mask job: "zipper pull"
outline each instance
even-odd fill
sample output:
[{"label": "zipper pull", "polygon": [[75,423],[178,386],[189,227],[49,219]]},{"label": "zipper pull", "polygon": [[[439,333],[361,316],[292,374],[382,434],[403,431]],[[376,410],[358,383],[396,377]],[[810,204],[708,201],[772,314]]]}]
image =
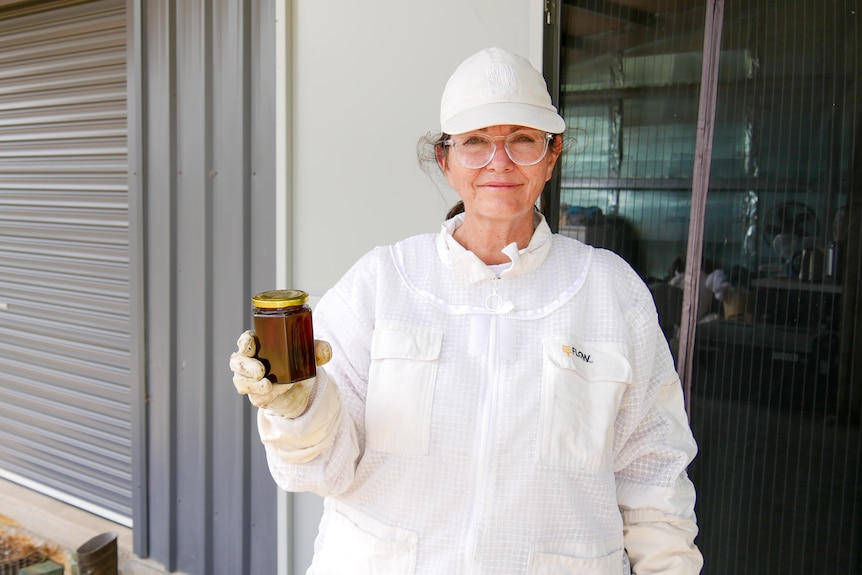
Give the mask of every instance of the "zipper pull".
[{"label": "zipper pull", "polygon": [[485,308],[493,313],[500,314],[506,313],[514,309],[514,304],[510,301],[506,301],[498,292],[498,283],[501,278],[496,278],[491,282],[492,289],[492,293],[488,295],[485,301]]}]

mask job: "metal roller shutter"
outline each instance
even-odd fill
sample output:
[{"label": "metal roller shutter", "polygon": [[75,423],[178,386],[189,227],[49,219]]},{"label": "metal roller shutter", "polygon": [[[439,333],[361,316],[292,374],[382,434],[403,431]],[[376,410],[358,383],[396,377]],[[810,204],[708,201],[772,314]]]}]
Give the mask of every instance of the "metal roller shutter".
[{"label": "metal roller shutter", "polygon": [[129,358],[130,334],[126,95],[126,27],[125,0],[68,1],[0,2],[0,475],[126,525],[131,525],[131,447]]}]

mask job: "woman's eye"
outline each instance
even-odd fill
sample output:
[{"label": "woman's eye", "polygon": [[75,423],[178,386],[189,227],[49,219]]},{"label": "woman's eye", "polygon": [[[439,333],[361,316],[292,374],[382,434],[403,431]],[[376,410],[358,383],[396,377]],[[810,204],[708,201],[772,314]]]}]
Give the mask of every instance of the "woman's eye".
[{"label": "woman's eye", "polygon": [[532,143],[538,140],[534,135],[526,133],[520,132],[512,135],[510,141],[517,143]]},{"label": "woman's eye", "polygon": [[476,146],[481,145],[486,143],[486,140],[478,136],[471,137],[467,137],[462,141],[462,145],[467,146]]}]

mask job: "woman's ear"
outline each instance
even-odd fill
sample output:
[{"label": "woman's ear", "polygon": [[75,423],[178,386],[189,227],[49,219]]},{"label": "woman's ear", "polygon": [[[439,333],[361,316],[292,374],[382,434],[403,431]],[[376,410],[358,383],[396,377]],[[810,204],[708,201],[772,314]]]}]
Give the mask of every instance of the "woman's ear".
[{"label": "woman's ear", "polygon": [[556,134],[549,145],[548,156],[550,160],[546,176],[546,181],[550,181],[557,163],[562,153],[562,136]]},{"label": "woman's ear", "polygon": [[559,158],[562,153],[563,149],[563,139],[562,135],[556,134],[553,138],[550,144],[550,152],[555,156],[555,161]]},{"label": "woman's ear", "polygon": [[436,158],[438,165],[445,175],[447,168],[447,164],[448,158],[445,150],[443,145],[437,145],[435,148],[435,152]]}]

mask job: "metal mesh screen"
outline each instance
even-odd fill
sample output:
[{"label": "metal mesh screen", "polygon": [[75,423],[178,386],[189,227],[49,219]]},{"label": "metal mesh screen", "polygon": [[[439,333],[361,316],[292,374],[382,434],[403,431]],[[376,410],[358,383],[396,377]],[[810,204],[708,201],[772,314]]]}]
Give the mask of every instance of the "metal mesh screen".
[{"label": "metal mesh screen", "polygon": [[[619,252],[638,270],[655,295],[663,330],[674,353],[680,352],[680,328],[689,313],[696,316],[696,330],[690,335],[693,363],[689,384],[692,425],[702,449],[690,472],[698,488],[699,540],[706,561],[704,573],[828,573],[852,571],[862,555],[862,434],[859,423],[862,400],[860,273],[862,266],[862,127],[858,1],[837,0],[756,0],[726,3],[714,0],[571,0],[564,2],[560,24],[560,108],[568,123],[570,147],[563,159],[559,193],[559,231]],[[702,220],[700,288],[690,312],[683,310],[686,262],[697,166],[709,168],[710,178]],[[718,82],[713,105],[706,111],[700,106],[702,68],[710,55],[718,55]],[[720,11],[720,43],[705,39],[706,14]],[[713,138],[698,145],[698,128],[711,126]]]}]

